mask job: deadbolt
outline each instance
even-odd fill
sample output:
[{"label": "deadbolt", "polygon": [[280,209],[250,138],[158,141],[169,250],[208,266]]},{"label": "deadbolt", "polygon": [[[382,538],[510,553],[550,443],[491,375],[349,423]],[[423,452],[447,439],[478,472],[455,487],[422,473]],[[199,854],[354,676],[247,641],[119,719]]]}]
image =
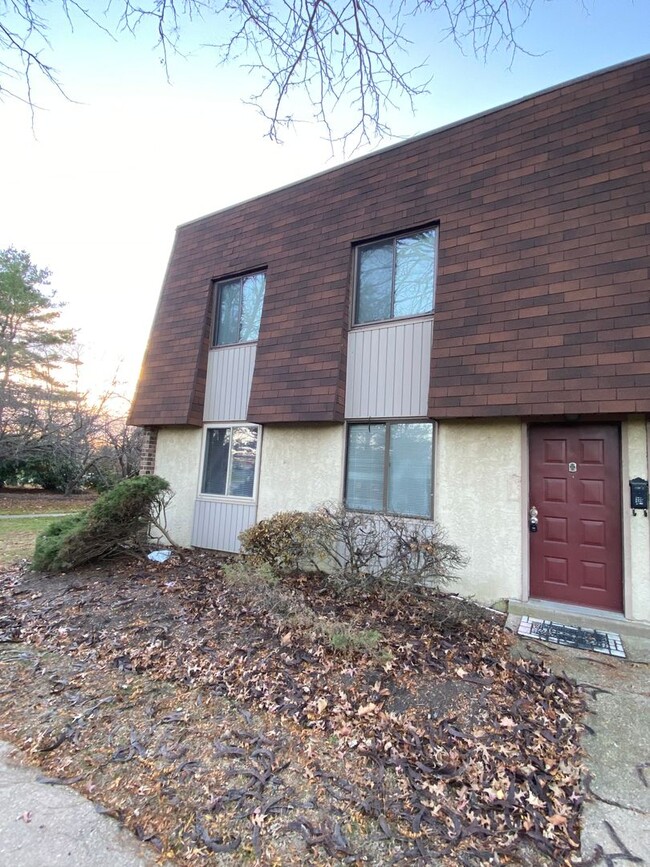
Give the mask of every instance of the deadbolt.
[{"label": "deadbolt", "polygon": [[576,473],[577,471],[577,463],[571,461],[568,465],[568,469],[570,473]]}]

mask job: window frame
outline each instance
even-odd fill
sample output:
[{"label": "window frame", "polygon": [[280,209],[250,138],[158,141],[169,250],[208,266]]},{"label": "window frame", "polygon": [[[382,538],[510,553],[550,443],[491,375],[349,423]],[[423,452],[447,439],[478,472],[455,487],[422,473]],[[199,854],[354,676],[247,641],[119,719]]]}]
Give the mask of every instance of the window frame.
[{"label": "window frame", "polygon": [[[262,426],[244,421],[232,421],[228,422],[212,422],[204,425],[201,443],[201,457],[199,473],[197,498],[204,500],[227,503],[245,504],[249,505],[257,502],[259,479],[262,438]],[[242,496],[210,493],[203,490],[207,456],[208,432],[214,429],[225,429],[244,428],[257,429],[257,437],[253,483],[251,496]],[[232,459],[232,440],[231,442],[228,455],[228,464],[226,476],[226,491],[231,477]]]},{"label": "window frame", "polygon": [[[212,308],[211,349],[218,349],[226,347],[255,344],[259,338],[259,334],[266,292],[266,268],[257,268],[248,272],[212,279],[212,285],[213,297]],[[260,321],[258,327],[258,336],[253,340],[239,340],[232,342],[218,343],[218,335],[220,306],[222,294],[222,287],[226,284],[239,280],[239,302],[238,333],[241,334],[242,320],[241,314],[243,306],[242,301],[244,279],[260,275],[264,278],[264,291],[260,313]]]},{"label": "window frame", "polygon": [[[373,418],[360,420],[350,420],[346,422],[345,443],[345,454],[343,488],[343,505],[346,510],[366,514],[378,514],[406,518],[412,520],[432,521],[434,516],[435,467],[437,434],[437,425],[435,421],[429,418]],[[390,511],[388,507],[390,472],[390,427],[397,425],[408,425],[411,424],[428,424],[432,427],[431,450],[431,484],[428,500],[431,507],[427,516]],[[349,479],[348,475],[350,451],[349,444],[350,428],[354,426],[370,426],[383,424],[386,430],[382,472],[382,508],[377,510],[361,508],[347,505],[348,495]]]},{"label": "window frame", "polygon": [[[394,322],[415,319],[428,319],[434,316],[436,298],[440,227],[439,222],[419,227],[392,235],[384,236],[371,240],[356,243],[353,249],[351,323],[351,328],[356,329]],[[427,312],[402,315],[398,316],[392,315],[385,319],[377,319],[361,322],[356,321],[359,308],[360,271],[361,251],[365,248],[382,245],[391,242],[393,250],[390,304],[391,315],[394,310],[395,304],[395,279],[397,258],[395,254],[395,248],[398,241],[404,238],[410,238],[426,232],[434,232],[434,251],[432,301],[432,309]]]}]

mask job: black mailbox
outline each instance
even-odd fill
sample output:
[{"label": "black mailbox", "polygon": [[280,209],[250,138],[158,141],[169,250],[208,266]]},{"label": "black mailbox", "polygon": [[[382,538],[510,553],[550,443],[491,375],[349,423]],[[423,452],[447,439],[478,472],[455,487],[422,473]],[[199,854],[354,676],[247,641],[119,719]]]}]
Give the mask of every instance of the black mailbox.
[{"label": "black mailbox", "polygon": [[648,492],[649,488],[648,481],[639,477],[629,480],[631,498],[630,505],[633,511],[637,510],[643,510],[647,515],[648,505]]}]

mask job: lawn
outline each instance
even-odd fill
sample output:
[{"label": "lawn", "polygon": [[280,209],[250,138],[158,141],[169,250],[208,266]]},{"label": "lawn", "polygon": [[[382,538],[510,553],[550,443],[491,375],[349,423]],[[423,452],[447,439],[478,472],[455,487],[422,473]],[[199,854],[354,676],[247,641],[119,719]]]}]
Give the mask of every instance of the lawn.
[{"label": "lawn", "polygon": [[273,583],[247,569],[225,569],[211,553],[176,553],[165,565],[142,561],[118,562],[63,576],[50,577],[9,569],[0,576],[0,738],[15,742],[53,784],[73,785],[175,864],[416,864],[567,863],[578,847],[582,765],[579,745],[583,699],[578,687],[533,660],[520,658],[499,617],[474,605],[423,592],[395,599],[358,588],[352,600],[318,577],[299,576]]},{"label": "lawn", "polygon": [[[33,517],[31,516],[77,512],[87,507],[95,501],[96,494],[88,493],[71,496],[42,491],[38,489],[4,489],[0,490],[0,568],[7,568],[11,564],[24,559],[29,560],[33,554],[35,538],[54,519],[46,517]],[[26,516],[18,518],[5,518],[6,515]]]},{"label": "lawn", "polygon": [[11,564],[23,559],[29,560],[33,554],[36,536],[55,519],[45,517],[13,518],[0,518],[0,568],[6,568]]},{"label": "lawn", "polygon": [[73,495],[65,495],[34,488],[0,488],[0,515],[5,514],[16,515],[20,514],[65,513],[78,511],[87,507],[96,499],[97,495],[91,492]]}]

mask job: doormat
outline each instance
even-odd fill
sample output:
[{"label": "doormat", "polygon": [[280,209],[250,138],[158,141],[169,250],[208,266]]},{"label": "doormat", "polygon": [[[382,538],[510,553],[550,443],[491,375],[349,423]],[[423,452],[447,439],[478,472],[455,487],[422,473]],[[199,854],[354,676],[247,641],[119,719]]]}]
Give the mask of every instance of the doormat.
[{"label": "doormat", "polygon": [[626,657],[622,641],[619,634],[597,630],[563,625],[552,621],[523,616],[517,634],[525,637],[549,642],[564,646],[593,651],[618,657]]}]

